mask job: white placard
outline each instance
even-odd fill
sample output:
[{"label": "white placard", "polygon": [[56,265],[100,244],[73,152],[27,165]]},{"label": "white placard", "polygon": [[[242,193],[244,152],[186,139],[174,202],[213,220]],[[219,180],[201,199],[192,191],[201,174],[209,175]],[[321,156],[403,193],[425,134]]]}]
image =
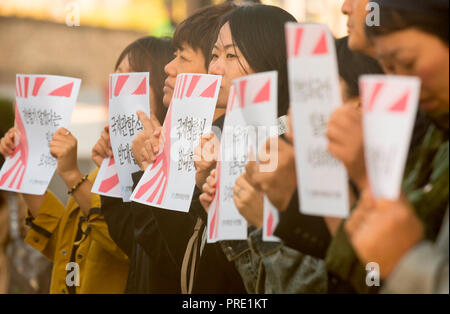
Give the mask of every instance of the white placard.
[{"label": "white placard", "polygon": [[277,115],[278,89],[277,72],[272,71],[243,77],[234,81],[230,92],[221,144],[220,160],[217,166],[217,183],[215,199],[211,205],[208,217],[208,243],[224,240],[246,240],[248,235],[247,231],[248,227],[246,219],[240,214],[234,202],[233,195],[233,190],[236,180],[244,173],[250,151],[256,152],[262,148],[268,137],[278,135]]},{"label": "white placard", "polygon": [[68,129],[81,84],[81,79],[60,76],[40,75],[16,75],[16,93],[15,126],[20,133],[19,142],[12,156],[7,158],[0,172],[0,189],[28,194],[39,195],[44,195],[57,167],[57,160],[51,156],[49,146],[54,133],[61,127]]},{"label": "white placard", "polygon": [[151,206],[175,211],[188,212],[192,200],[195,184],[195,169],[193,159],[193,150],[199,143],[201,136],[211,131],[211,127],[221,83],[221,76],[198,74],[181,74],[177,78],[173,99],[165,120],[163,131],[164,144],[162,150],[154,164],[148,167],[132,195],[131,199],[136,202]]},{"label": "white placard", "polygon": [[142,73],[130,73],[110,74],[109,79],[109,129],[112,149],[114,158],[109,158],[103,162],[100,168],[99,173],[93,186],[92,192],[98,194],[116,198],[122,198],[124,202],[130,202],[130,198],[133,185],[132,174],[139,171],[140,169],[135,160],[131,149],[133,139],[144,129],[137,115],[137,111],[142,111],[150,118],[150,103],[149,72]]},{"label": "white placard", "polygon": [[420,80],[415,77],[389,76],[378,75],[361,76],[360,83],[364,112],[363,116],[366,165],[371,189],[374,197],[392,200],[397,200],[400,195],[404,172],[418,108],[421,84]]},{"label": "white placard", "polygon": [[118,171],[117,173],[114,157],[104,159],[100,168],[92,189],[91,192],[97,194],[109,197],[116,198],[122,198],[122,190],[120,185]]},{"label": "white placard", "polygon": [[336,108],[342,105],[342,101],[334,40],[327,26],[320,24],[305,24],[287,23],[286,32],[288,52],[288,65],[291,105],[295,144],[297,175],[299,182],[300,211],[305,214],[317,216],[342,217],[348,217],[349,210],[348,176],[344,165],[330,154],[327,149],[328,143],[326,136],[327,126],[330,116]]}]

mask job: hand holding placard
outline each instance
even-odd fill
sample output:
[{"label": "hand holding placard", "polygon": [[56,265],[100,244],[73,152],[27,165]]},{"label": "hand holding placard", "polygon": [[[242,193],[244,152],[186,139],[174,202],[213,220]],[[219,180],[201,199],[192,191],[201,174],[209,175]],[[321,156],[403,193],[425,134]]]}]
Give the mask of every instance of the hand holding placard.
[{"label": "hand holding placard", "polygon": [[[140,111],[150,116],[149,91],[149,73],[122,73],[120,74],[110,74],[109,111],[109,133],[111,148],[114,158],[104,161],[98,175],[92,191],[95,193],[113,197],[118,197],[118,193],[113,193],[116,184],[119,183],[121,190],[120,194],[124,201],[128,203],[132,190],[133,183],[131,174],[140,170],[132,152],[132,142],[139,132],[143,130],[143,125],[135,112]],[[118,183],[113,169],[116,169],[119,181]]]},{"label": "hand holding placard", "polygon": [[360,82],[362,94],[365,154],[370,185],[374,197],[380,199],[397,200],[400,195],[403,176],[418,107],[421,83],[418,78],[396,76],[371,75],[361,77]]},{"label": "hand holding placard", "polygon": [[[194,149],[199,143],[201,135],[210,132],[221,81],[221,76],[194,74],[182,74],[177,77],[177,81],[171,106],[169,108],[163,128],[156,131],[155,138],[161,137],[159,144],[163,143],[154,163],[148,166],[144,174],[132,195],[132,200],[144,204],[161,208],[185,212],[189,211],[195,185]],[[159,143],[151,143],[153,147]]]},{"label": "hand holding placard", "polygon": [[346,217],[349,213],[349,202],[348,177],[344,165],[328,152],[328,141],[325,135],[329,118],[333,111],[338,107],[342,105],[342,101],[334,40],[327,26],[320,24],[305,24],[287,23],[286,28],[288,55],[288,65],[293,131],[296,154],[296,166],[299,188],[300,211],[305,214],[311,215],[337,217]]},{"label": "hand holding placard", "polygon": [[66,183],[68,178],[73,177],[73,173],[78,174],[79,172],[77,161],[77,140],[68,130],[64,128],[59,128],[55,133],[50,144],[50,152],[53,157],[57,159],[57,172],[63,179]]},{"label": "hand holding placard", "polygon": [[[246,187],[251,190],[247,181],[240,176],[244,173],[251,151],[256,152],[265,144],[267,138],[272,134],[277,135],[277,107],[278,95],[277,72],[273,71],[244,76],[234,81],[230,93],[227,107],[227,111],[221,143],[220,160],[217,164],[217,183],[215,199],[210,208],[208,220],[208,242],[215,242],[221,240],[243,240],[247,238],[247,221],[239,211],[246,211],[251,223],[261,226],[263,215],[263,194],[259,200],[249,196],[251,193],[242,192],[247,195],[241,195],[239,188]],[[271,164],[265,165],[266,170],[272,168]],[[256,219],[259,208],[260,219]],[[249,206],[249,200],[253,203]],[[238,181],[242,183],[240,187]],[[255,206],[259,202],[260,206]]]},{"label": "hand holding placard", "polygon": [[194,153],[194,163],[196,171],[196,183],[198,188],[202,188],[203,184],[204,184],[206,179],[214,168],[219,157],[220,143],[213,132],[205,135],[201,137],[199,145],[195,148]]},{"label": "hand holding placard", "polygon": [[346,103],[345,105],[336,109],[333,113],[328,124],[327,137],[329,141],[328,150],[334,157],[343,162],[346,168],[350,178],[357,186],[360,190],[364,190],[367,185],[367,174],[365,162],[363,136],[362,113],[360,109]]},{"label": "hand holding placard", "polygon": [[16,128],[11,128],[4,136],[0,141],[0,154],[2,154],[5,158],[8,157],[13,154],[16,146],[18,145],[19,141],[19,135],[18,130],[14,129]]},{"label": "hand holding placard", "polygon": [[107,124],[102,132],[100,138],[95,145],[92,150],[92,158],[93,162],[98,166],[96,167],[101,167],[102,163],[103,163],[104,159],[108,158],[113,157],[113,154],[110,139],[109,131],[109,127]]},{"label": "hand holding placard", "polygon": [[81,80],[67,77],[44,75],[17,75],[16,82],[15,128],[20,134],[20,141],[15,145],[14,152],[6,160],[0,172],[0,189],[29,194],[38,195],[44,194],[57,167],[57,161],[51,156],[49,146],[55,132],[61,127],[68,128],[80,87]]}]

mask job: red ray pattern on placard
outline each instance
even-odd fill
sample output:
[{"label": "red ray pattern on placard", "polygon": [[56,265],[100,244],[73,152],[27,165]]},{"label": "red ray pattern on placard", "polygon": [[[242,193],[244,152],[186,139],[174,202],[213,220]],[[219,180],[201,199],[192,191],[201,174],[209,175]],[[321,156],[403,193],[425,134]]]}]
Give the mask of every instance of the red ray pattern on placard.
[{"label": "red ray pattern on placard", "polygon": [[397,102],[392,105],[389,109],[390,112],[395,112],[397,113],[406,111],[408,104],[410,96],[410,91],[407,91]]},{"label": "red ray pattern on placard", "polygon": [[274,219],[273,214],[269,208],[269,210],[267,224],[267,236],[269,236],[269,237],[273,235],[273,227]]},{"label": "red ray pattern on placard", "polygon": [[114,96],[117,97],[119,96],[125,84],[128,80],[129,79],[129,75],[120,75],[119,77],[118,75],[116,82],[114,90]]},{"label": "red ray pattern on placard", "polygon": [[73,82],[56,89],[49,94],[49,96],[53,96],[68,97],[68,99],[71,95],[74,84]]},{"label": "red ray pattern on placard", "polygon": [[99,191],[102,193],[106,193],[110,191],[119,184],[119,179],[118,174],[115,174],[115,175],[103,181],[102,182],[99,188]]},{"label": "red ray pattern on placard", "polygon": [[300,27],[296,29],[295,36],[295,37],[294,56],[297,57],[300,55],[301,47],[302,40],[304,32],[304,28]]},{"label": "red ray pattern on placard", "polygon": [[[167,188],[169,176],[170,164],[170,129],[172,110],[172,106],[170,106],[166,118],[164,125],[166,142],[164,143],[164,147],[162,153],[158,156],[156,160],[151,167],[150,171],[155,170],[160,164],[161,167],[146,183],[141,186],[135,196],[136,199],[141,199],[148,191],[158,180],[162,175],[162,177],[154,191],[146,201],[150,203],[155,203],[161,205]],[[160,196],[158,200],[156,200],[156,197],[159,192]]]},{"label": "red ray pattern on placard", "polygon": [[201,76],[199,75],[194,75],[191,80],[186,96],[187,98],[191,97],[200,80]]},{"label": "red ray pattern on placard", "polygon": [[240,95],[240,107],[243,108],[244,108],[245,104],[245,96],[247,84],[247,80],[242,80],[239,85]]},{"label": "red ray pattern on placard", "polygon": [[[103,193],[107,193],[110,191],[119,184],[119,179],[118,174],[116,174],[102,181],[99,188],[99,192]],[[115,161],[113,157],[111,157],[109,163],[108,162],[108,167],[110,167],[114,165],[115,163]]]},{"label": "red ray pattern on placard", "polygon": [[180,97],[178,98],[183,99],[184,95],[184,93],[186,85],[188,78],[188,77],[186,74],[183,78],[183,82],[182,87],[180,91],[181,91]]},{"label": "red ray pattern on placard", "polygon": [[259,92],[253,101],[254,104],[256,104],[269,101],[270,99],[270,93],[271,83],[270,78],[267,82]]},{"label": "red ray pattern on placard", "polygon": [[235,105],[236,99],[236,91],[234,87],[233,86],[230,90],[230,94],[227,107],[227,112],[231,112],[233,109]]},{"label": "red ray pattern on placard", "polygon": [[220,199],[220,191],[221,169],[221,162],[219,161],[217,162],[216,179],[216,189],[215,202],[215,206],[213,216],[211,220],[209,234],[209,238],[212,239],[216,239],[218,235],[218,223],[219,219]]},{"label": "red ray pattern on placard", "polygon": [[25,98],[28,98],[28,94],[29,82],[29,77],[25,77],[24,80],[24,94]]},{"label": "red ray pattern on placard", "polygon": [[33,90],[32,92],[32,96],[35,97],[37,96],[42,85],[46,78],[44,77],[36,77]]},{"label": "red ray pattern on placard", "polygon": [[369,101],[368,105],[366,109],[367,112],[371,112],[374,108],[376,101],[382,89],[384,88],[385,84],[384,82],[377,82],[374,87],[371,95]]},{"label": "red ray pattern on placard", "polygon": [[313,55],[321,55],[326,54],[328,53],[327,36],[326,32],[324,31],[321,36],[314,50],[313,51]]},{"label": "red ray pattern on placard", "polygon": [[132,94],[133,95],[145,95],[147,92],[147,78],[145,77],[138,87]]},{"label": "red ray pattern on placard", "polygon": [[19,89],[19,95],[21,98],[23,94],[22,93],[21,81],[20,77],[17,77],[17,85]]},{"label": "red ray pattern on placard", "polygon": [[206,90],[201,93],[200,97],[207,98],[213,98],[215,96],[216,92],[217,84],[218,84],[218,80],[217,79],[214,83],[209,86]]},{"label": "red ray pattern on placard", "polygon": [[17,160],[13,166],[4,173],[0,180],[0,186],[3,186],[8,179],[14,171],[16,171],[15,175],[9,185],[9,188],[13,188],[15,182],[18,177],[19,173],[21,173],[19,180],[15,187],[16,189],[20,189],[25,172],[28,158],[28,143],[26,131],[18,109],[17,104],[15,110],[15,115],[16,119],[15,122],[16,126],[20,133],[20,141],[13,154],[10,158],[14,158],[16,155],[20,154]]}]

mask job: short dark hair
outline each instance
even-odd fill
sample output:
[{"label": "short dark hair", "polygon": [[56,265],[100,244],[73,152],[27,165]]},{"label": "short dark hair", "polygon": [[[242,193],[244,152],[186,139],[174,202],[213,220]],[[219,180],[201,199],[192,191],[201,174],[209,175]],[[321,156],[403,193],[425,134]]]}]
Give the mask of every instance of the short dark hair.
[{"label": "short dark hair", "polygon": [[177,28],[173,37],[173,46],[177,49],[182,49],[184,44],[187,44],[195,50],[200,50],[205,58],[205,67],[207,70],[211,57],[212,48],[216,40],[219,31],[220,21],[223,16],[238,7],[238,5],[232,2],[226,2],[218,5],[208,6],[197,11],[181,23]]},{"label": "short dark hair", "polygon": [[362,53],[351,50],[348,45],[348,37],[344,37],[336,40],[336,48],[339,72],[340,77],[345,81],[347,89],[348,97],[352,98],[360,96],[359,85],[359,76],[367,74],[384,74],[383,69],[376,59],[374,59]]},{"label": "short dark hair", "polygon": [[174,53],[170,38],[157,38],[149,36],[137,40],[124,49],[117,61],[115,69],[117,70],[125,57],[128,56],[128,58],[132,71],[139,72],[150,72],[150,86],[151,86],[157,102],[155,105],[156,110],[155,115],[162,124],[168,109],[163,105],[163,91],[165,80],[167,76],[164,70],[165,65],[171,61]]},{"label": "short dark hair", "polygon": [[409,28],[414,28],[438,37],[445,43],[448,45],[449,41],[448,16],[448,9],[442,14],[435,16],[421,12],[411,11],[405,11],[401,9],[393,8],[382,8],[380,11],[380,16],[381,26],[372,27],[366,26],[366,33],[369,38],[376,36],[388,35],[394,32],[405,30]]},{"label": "short dark hair", "polygon": [[239,49],[250,66],[255,72],[278,71],[278,115],[281,116],[287,113],[289,106],[289,95],[287,67],[287,52],[285,36],[285,24],[288,22],[297,22],[295,18],[288,12],[278,7],[266,5],[257,4],[244,6],[230,13],[222,19],[221,25],[230,24],[231,31],[234,43]]}]

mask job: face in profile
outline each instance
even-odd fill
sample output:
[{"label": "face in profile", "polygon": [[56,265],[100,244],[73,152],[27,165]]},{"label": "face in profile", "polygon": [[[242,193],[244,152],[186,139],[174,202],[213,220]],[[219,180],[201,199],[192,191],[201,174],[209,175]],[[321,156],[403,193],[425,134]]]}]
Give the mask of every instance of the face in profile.
[{"label": "face in profile", "polygon": [[183,44],[181,49],[178,49],[175,53],[175,57],[170,63],[165,66],[165,71],[168,76],[165,82],[163,103],[167,107],[170,105],[172,98],[176,82],[176,79],[179,74],[188,73],[193,73],[206,74],[207,72],[205,65],[205,58],[202,53],[200,49],[194,49],[190,46],[186,44]]},{"label": "face in profile", "polygon": [[402,31],[400,31],[387,35],[375,37],[374,42],[378,58],[383,67],[387,73],[399,75],[416,76],[420,78],[422,82],[422,87],[420,101],[420,106],[421,110],[448,126],[449,98],[449,51],[448,44],[445,43],[438,37],[422,31],[413,28]]},{"label": "face in profile", "polygon": [[218,108],[226,108],[232,81],[240,77],[253,73],[253,71],[239,49],[234,43],[229,23],[226,23],[221,29],[216,43],[214,46],[212,53],[212,58],[209,67],[209,74],[222,75],[222,83],[220,89],[219,97],[217,105]]},{"label": "face in profile", "polygon": [[342,13],[348,16],[348,20],[347,24],[349,37],[349,48],[354,51],[369,52],[372,47],[367,38],[365,33],[365,29],[366,19],[368,11],[366,9],[369,0],[345,0],[342,6]]}]

